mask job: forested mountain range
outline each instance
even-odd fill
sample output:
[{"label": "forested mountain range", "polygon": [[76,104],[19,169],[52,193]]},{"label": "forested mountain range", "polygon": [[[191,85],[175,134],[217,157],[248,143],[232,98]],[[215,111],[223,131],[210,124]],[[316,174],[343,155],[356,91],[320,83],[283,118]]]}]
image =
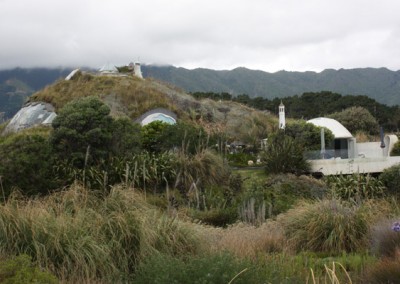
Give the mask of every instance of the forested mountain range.
[{"label": "forested mountain range", "polygon": [[199,68],[191,70],[169,66],[154,66],[151,65],[142,67],[142,71],[145,77],[153,77],[160,80],[168,82],[189,92],[224,92],[235,95],[246,94],[252,98],[257,97],[272,99],[277,97],[280,98],[302,94],[306,92],[314,92],[329,91],[345,95],[365,95],[376,100],[381,103],[389,105],[396,105],[400,104],[400,71],[392,71],[385,68],[342,69],[338,70],[328,69],[319,73],[313,72],[296,72],[280,71],[275,73],[271,73],[243,68],[239,68],[229,71],[219,71]]}]

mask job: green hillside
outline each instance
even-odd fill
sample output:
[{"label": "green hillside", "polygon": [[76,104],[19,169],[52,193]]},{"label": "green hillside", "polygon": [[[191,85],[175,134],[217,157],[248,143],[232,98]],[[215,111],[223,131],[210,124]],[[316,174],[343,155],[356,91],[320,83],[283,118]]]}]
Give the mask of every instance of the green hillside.
[{"label": "green hillside", "polygon": [[153,77],[171,83],[184,89],[190,92],[226,92],[235,95],[246,94],[252,97],[262,97],[272,99],[276,97],[280,98],[297,95],[307,92],[331,91],[345,95],[365,95],[387,105],[393,105],[400,104],[400,71],[392,71],[385,68],[376,69],[376,68],[325,70],[319,73],[313,72],[296,72],[280,71],[275,73],[271,73],[243,68],[239,68],[229,71],[219,71],[199,68],[191,70],[169,66],[143,66],[143,73],[145,77]]},{"label": "green hillside", "polygon": [[81,73],[69,81],[61,80],[32,95],[30,101],[42,101],[50,103],[59,109],[72,100],[79,97],[96,96],[100,97],[110,107],[112,116],[127,116],[132,119],[136,119],[147,111],[159,107],[168,109],[176,113],[179,120],[200,125],[210,133],[222,132],[232,140],[240,140],[246,142],[252,142],[254,132],[265,132],[275,125],[276,116],[248,107],[236,102],[228,101],[221,102],[209,99],[199,100],[177,88],[151,79],[142,80],[134,77],[115,77],[99,76]]}]

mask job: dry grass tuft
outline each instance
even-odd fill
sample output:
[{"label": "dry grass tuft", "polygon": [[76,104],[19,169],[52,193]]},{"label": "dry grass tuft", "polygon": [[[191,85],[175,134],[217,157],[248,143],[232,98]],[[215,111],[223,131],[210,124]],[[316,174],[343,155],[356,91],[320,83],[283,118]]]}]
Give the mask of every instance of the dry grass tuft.
[{"label": "dry grass tuft", "polygon": [[212,251],[228,251],[234,254],[240,258],[255,258],[257,255],[266,253],[283,252],[285,245],[285,238],[281,227],[275,221],[271,221],[257,227],[242,223],[235,224],[225,229],[217,228],[205,228],[203,231],[207,236]]}]

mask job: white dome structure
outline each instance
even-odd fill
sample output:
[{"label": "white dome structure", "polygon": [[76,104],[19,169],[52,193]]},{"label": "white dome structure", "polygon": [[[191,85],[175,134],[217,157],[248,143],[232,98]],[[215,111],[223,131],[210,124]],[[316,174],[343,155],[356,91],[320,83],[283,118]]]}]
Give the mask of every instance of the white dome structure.
[{"label": "white dome structure", "polygon": [[354,158],[356,155],[356,140],[353,136],[341,123],[334,119],[322,117],[318,117],[307,121],[307,123],[311,123],[316,126],[326,128],[330,130],[333,134],[334,138],[329,148],[325,150],[323,145],[321,145],[321,155],[328,157],[332,157],[344,159]]},{"label": "white dome structure", "polygon": [[164,122],[170,124],[176,124],[176,120],[172,117],[168,115],[161,113],[154,113],[149,115],[144,119],[142,120],[141,125],[143,126],[155,121],[159,121]]},{"label": "white dome structure", "polygon": [[324,127],[330,130],[336,139],[342,139],[353,138],[353,136],[341,123],[334,119],[322,117],[318,117],[320,118],[315,118],[307,121],[307,123],[311,123],[315,125],[315,126]]},{"label": "white dome structure", "polygon": [[135,121],[139,123],[143,126],[148,124],[154,121],[159,121],[164,122],[170,124],[176,124],[177,118],[176,114],[169,110],[161,108],[156,108],[145,113]]},{"label": "white dome structure", "polygon": [[40,125],[51,126],[52,122],[55,118],[57,116],[52,105],[42,102],[33,102],[35,103],[30,103],[21,108],[14,116],[5,128],[4,133],[8,133],[17,132],[25,128],[29,128]]},{"label": "white dome structure", "polygon": [[116,74],[118,73],[118,69],[113,65],[109,64],[106,64],[100,68],[99,71],[102,74]]}]

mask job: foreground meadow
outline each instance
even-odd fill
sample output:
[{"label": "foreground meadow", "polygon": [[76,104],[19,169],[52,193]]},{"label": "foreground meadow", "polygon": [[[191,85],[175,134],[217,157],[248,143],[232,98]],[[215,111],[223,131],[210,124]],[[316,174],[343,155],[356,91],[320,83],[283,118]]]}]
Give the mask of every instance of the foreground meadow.
[{"label": "foreground meadow", "polygon": [[188,217],[186,210],[163,210],[149,203],[143,194],[131,188],[116,186],[106,195],[90,191],[78,183],[62,192],[55,193],[43,198],[27,199],[16,194],[0,207],[0,239],[1,257],[0,280],[8,279],[9,283],[29,283],[33,278],[41,283],[209,283],[393,283],[399,276],[399,253],[400,235],[391,229],[391,223],[397,210],[395,200],[366,200],[358,204],[333,198],[314,201],[302,201],[286,212],[255,226],[247,223],[237,222],[224,228],[201,224]]}]

